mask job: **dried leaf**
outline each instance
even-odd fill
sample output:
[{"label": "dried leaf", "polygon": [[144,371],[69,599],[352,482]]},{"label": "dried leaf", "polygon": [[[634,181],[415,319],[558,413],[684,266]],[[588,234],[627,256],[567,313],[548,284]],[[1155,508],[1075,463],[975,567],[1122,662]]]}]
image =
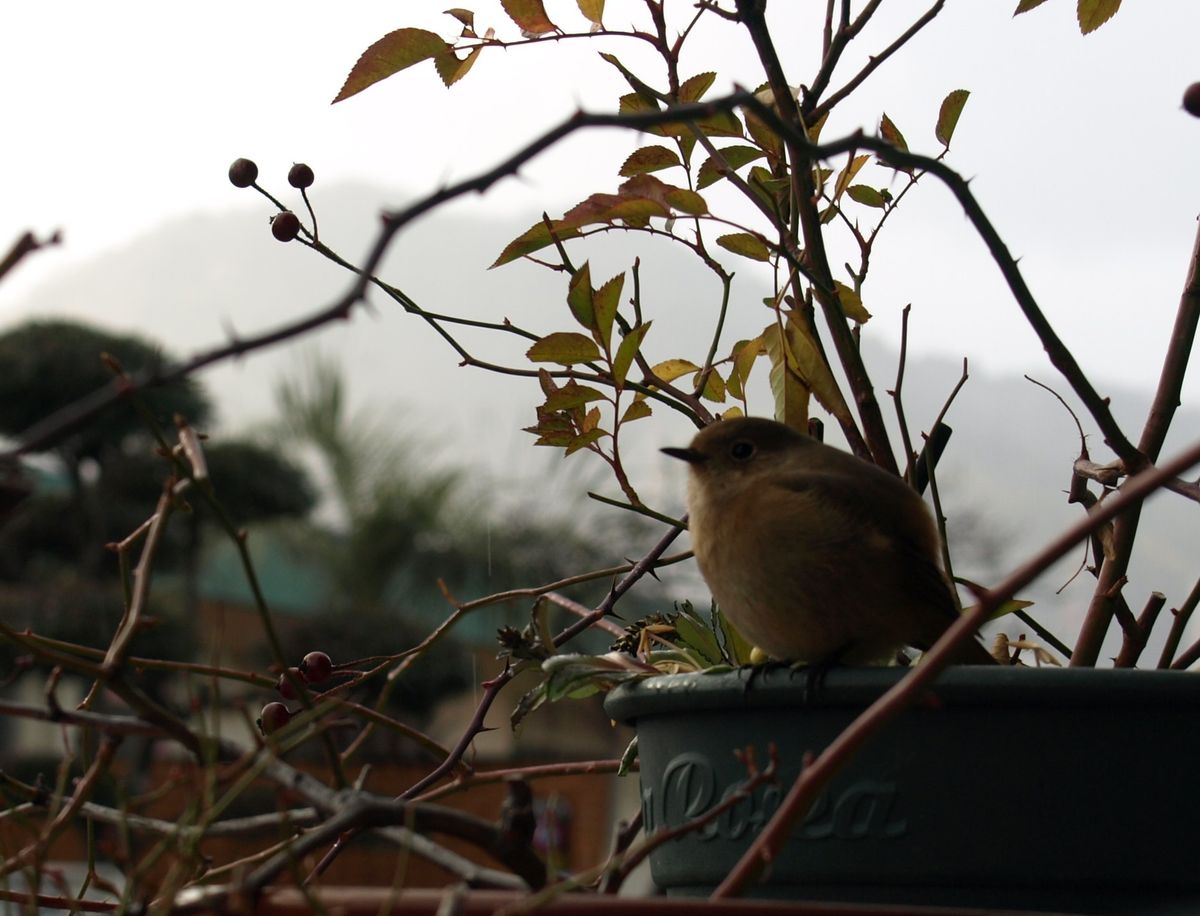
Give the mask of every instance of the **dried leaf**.
[{"label": "dried leaf", "polygon": [[371,85],[426,59],[435,57],[448,51],[451,46],[435,33],[423,29],[403,28],[389,33],[366,49],[352,68],[343,86],[332,102],[340,102],[362,91]]},{"label": "dried leaf", "polygon": [[465,58],[460,59],[451,50],[434,58],[436,69],[444,84],[448,87],[454,84],[469,72],[478,57],[482,47],[477,47],[470,50]]},{"label": "dried leaf", "polygon": [[1045,0],[1020,0],[1013,15],[1015,16],[1029,11],[1047,1]]}]

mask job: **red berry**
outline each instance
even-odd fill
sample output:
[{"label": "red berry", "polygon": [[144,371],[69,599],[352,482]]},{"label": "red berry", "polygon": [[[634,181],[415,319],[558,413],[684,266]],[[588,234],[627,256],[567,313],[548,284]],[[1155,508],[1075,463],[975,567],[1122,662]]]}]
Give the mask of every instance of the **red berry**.
[{"label": "red berry", "polygon": [[299,233],[300,225],[298,217],[290,210],[285,210],[275,215],[271,222],[271,232],[278,241],[287,242],[296,238]]},{"label": "red berry", "polygon": [[244,158],[238,158],[231,165],[229,169],[229,179],[235,187],[243,188],[252,185],[258,177],[258,167],[252,160]]},{"label": "red berry", "polygon": [[288,723],[291,717],[291,713],[283,703],[277,702],[267,703],[262,709],[258,721],[259,730],[265,735],[269,735],[280,729]]},{"label": "red berry", "polygon": [[1185,91],[1183,98],[1183,108],[1190,114],[1195,117],[1200,117],[1200,81],[1190,85]]},{"label": "red berry", "polygon": [[308,684],[319,684],[329,679],[332,674],[332,663],[329,655],[321,651],[314,651],[305,655],[300,664],[299,669]]},{"label": "red berry", "polygon": [[310,166],[304,163],[296,163],[290,169],[288,175],[288,181],[291,186],[298,189],[305,189],[311,186],[315,180],[313,171]]},{"label": "red berry", "polygon": [[[288,700],[298,700],[299,698],[296,687],[293,685],[293,681],[289,679],[288,674],[281,674],[276,683],[276,688],[280,695]],[[303,674],[299,668],[293,667],[288,670],[296,682],[304,682]]]}]

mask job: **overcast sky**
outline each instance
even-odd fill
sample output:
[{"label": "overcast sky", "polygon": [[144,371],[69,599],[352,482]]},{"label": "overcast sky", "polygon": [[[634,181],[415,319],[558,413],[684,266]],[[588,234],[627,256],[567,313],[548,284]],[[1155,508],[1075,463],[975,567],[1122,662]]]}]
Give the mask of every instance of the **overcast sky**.
[{"label": "overcast sky", "polygon": [[[17,315],[22,295],[39,281],[184,213],[243,206],[247,198],[225,179],[230,160],[252,156],[276,189],[293,160],[310,162],[321,181],[362,178],[397,190],[391,205],[487,167],[578,105],[607,109],[626,88],[584,41],[485,53],[465,80],[446,91],[426,63],[338,105],[329,104],[360,51],[394,27],[423,26],[450,38],[458,31],[443,2],[329,4],[267,0],[176,4],[147,2],[6,4],[0,11],[0,68],[5,166],[0,172],[0,244],[26,229],[65,231],[66,247],[28,262],[0,290],[0,324]],[[1036,296],[1087,369],[1149,386],[1178,301],[1200,207],[1200,123],[1179,108],[1183,89],[1199,77],[1200,3],[1130,3],[1094,35],[1080,37],[1074,22],[1074,0],[1051,0],[1027,16],[1011,18],[1014,1],[949,0],[940,19],[864,85],[859,98],[826,127],[826,138],[862,126],[873,130],[885,109],[917,150],[937,152],[932,129],[940,99],[953,88],[972,90],[948,162],[975,179],[974,190],[1021,261]],[[903,303],[914,302],[913,347],[972,358],[987,368],[1047,371],[1036,340],[1024,326],[985,253],[945,192],[929,181],[905,201],[878,253],[865,292],[875,334],[895,340]],[[571,139],[473,207],[561,210],[594,191],[615,189],[617,165],[639,143],[633,135],[611,132]],[[713,92],[762,78],[740,29],[716,23],[698,36],[684,73],[716,68],[721,76]],[[810,80],[819,43],[819,2],[772,1],[769,9],[793,84]],[[922,4],[891,0],[833,82],[839,85],[865,57],[890,42]],[[645,19],[641,2],[610,0],[605,21],[614,28]],[[475,3],[478,24],[515,34],[497,2]],[[574,2],[546,0],[550,15],[572,30],[582,24]],[[681,25],[692,5],[682,1],[668,7]],[[645,56],[619,44],[614,49],[636,65]]]}]

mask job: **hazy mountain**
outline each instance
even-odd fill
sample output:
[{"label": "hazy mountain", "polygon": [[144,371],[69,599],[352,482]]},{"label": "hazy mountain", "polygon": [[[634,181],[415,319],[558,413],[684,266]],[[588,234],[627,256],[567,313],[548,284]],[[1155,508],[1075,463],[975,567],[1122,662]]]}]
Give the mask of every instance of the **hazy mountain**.
[{"label": "hazy mountain", "polygon": [[[498,490],[542,500],[559,512],[587,504],[584,489],[616,492],[601,463],[584,454],[564,461],[548,450],[534,449],[522,426],[531,425],[539,395],[535,380],[458,367],[458,357],[427,324],[376,292],[369,312],[360,311],[304,340],[210,369],[203,374],[220,408],[217,432],[250,430],[271,418],[273,381],[315,347],[342,361],[356,405],[393,413],[399,429],[428,443],[431,460],[477,465]],[[350,274],[297,243],[279,244],[268,233],[269,205],[255,196],[245,207],[225,213],[186,216],[54,279],[28,294],[20,310],[2,316],[5,327],[30,315],[71,315],[115,328],[138,329],[180,356],[283,323],[330,303],[350,282]],[[989,375],[975,368],[948,416],[955,433],[938,474],[951,528],[971,528],[957,571],[987,582],[1035,550],[1082,511],[1064,500],[1079,442],[1074,423],[1056,399],[1018,376]],[[538,334],[574,327],[565,303],[566,277],[529,263],[486,270],[507,241],[535,222],[536,215],[481,218],[457,206],[409,227],[394,241],[381,274],[428,310],[483,321],[509,320]],[[595,283],[627,268],[640,252],[642,301],[655,322],[646,342],[651,360],[700,354],[719,305],[720,287],[677,247],[616,233],[573,250],[573,257],[590,259]],[[1168,493],[1154,499],[1142,526],[1141,550],[1125,594],[1137,611],[1151,588],[1165,591],[1170,607],[1182,601],[1198,573],[1193,550],[1196,506]],[[322,240],[352,262],[361,258],[375,229],[380,202],[403,204],[407,196],[359,186],[314,189]],[[655,450],[690,437],[687,421],[661,410],[630,445],[630,460],[647,496],[659,494],[665,509],[681,511],[681,472]],[[904,385],[905,406],[915,437],[930,424],[961,373],[961,364],[945,358],[910,358]],[[1086,573],[1057,600],[1052,595],[1083,555],[1061,565],[1034,590],[1047,623],[1069,635],[1091,591]],[[462,327],[459,339],[475,357],[523,369],[527,339]],[[1151,391],[1113,389],[1096,381],[1135,440]],[[759,309],[725,336],[730,340],[757,332],[768,315],[758,303],[764,293],[751,280],[736,288],[733,309]],[[895,382],[895,352],[864,342],[881,398]],[[1200,415],[1190,405],[1177,419],[1171,443],[1193,441],[1200,433]],[[1046,367],[1039,376],[1066,397],[1066,385]],[[1108,460],[1101,440],[1091,438],[1093,458]],[[553,484],[535,497],[529,483]],[[758,410],[769,411],[769,401],[759,396]]]}]

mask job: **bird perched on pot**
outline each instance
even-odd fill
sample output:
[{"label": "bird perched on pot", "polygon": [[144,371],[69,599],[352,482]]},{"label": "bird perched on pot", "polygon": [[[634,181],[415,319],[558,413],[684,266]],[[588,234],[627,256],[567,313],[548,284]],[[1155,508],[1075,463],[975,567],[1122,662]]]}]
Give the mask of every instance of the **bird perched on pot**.
[{"label": "bird perched on pot", "polygon": [[[954,621],[958,614],[939,561],[939,538],[933,518],[920,496],[897,476],[777,422],[757,417],[717,421],[699,432],[688,448],[664,448],[664,453],[689,463],[688,509],[691,538],[698,565],[718,605],[745,638],[772,657],[815,664],[886,662],[905,644],[926,650]],[[953,661],[962,664],[995,664],[988,652],[974,639],[960,645]]]}]

